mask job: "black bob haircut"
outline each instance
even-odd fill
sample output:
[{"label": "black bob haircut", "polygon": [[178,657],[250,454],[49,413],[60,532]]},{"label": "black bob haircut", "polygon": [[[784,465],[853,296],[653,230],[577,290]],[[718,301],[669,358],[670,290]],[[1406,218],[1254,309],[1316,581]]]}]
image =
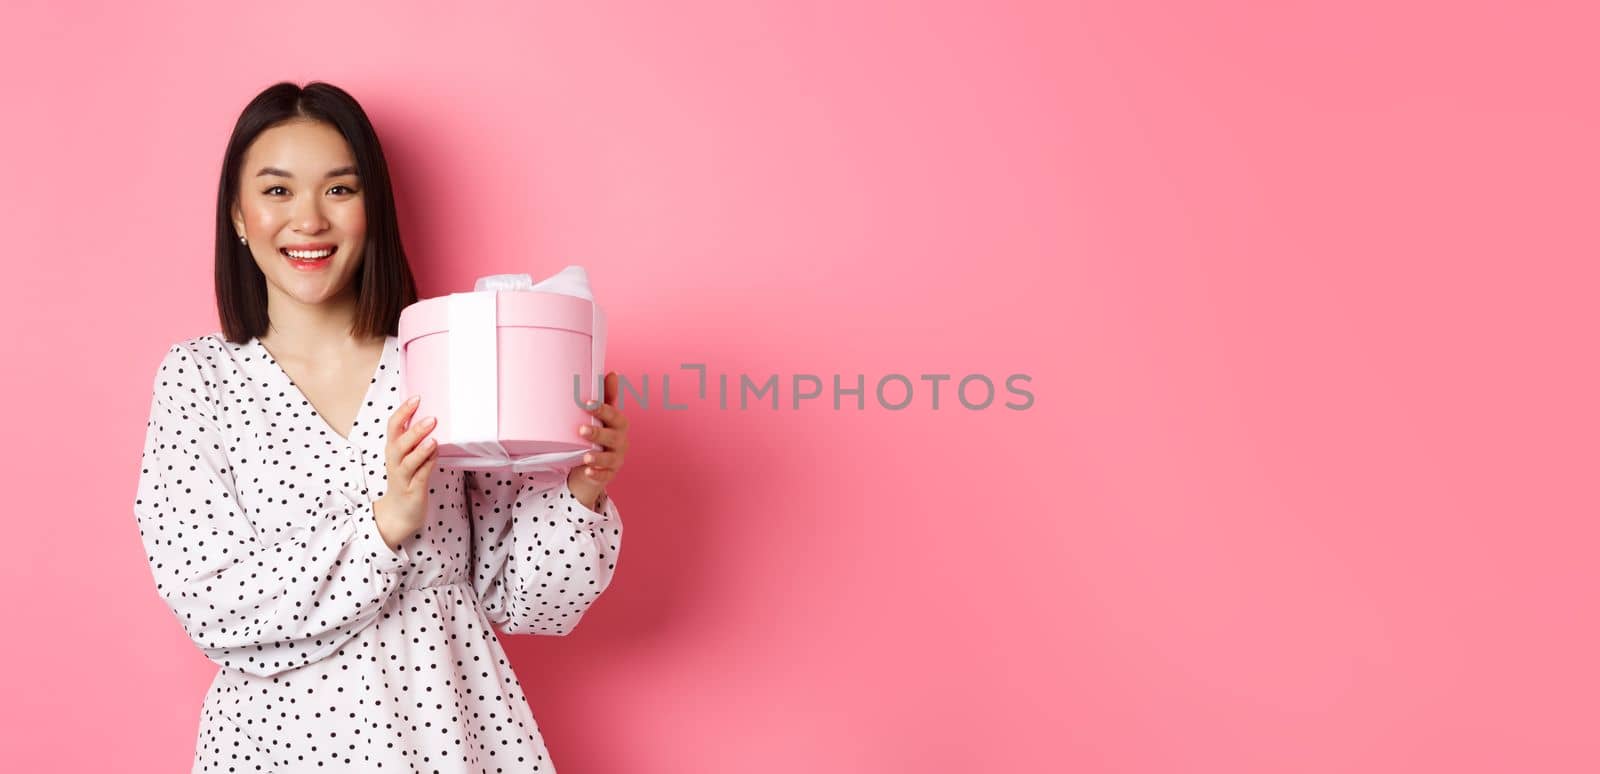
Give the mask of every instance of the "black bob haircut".
[{"label": "black bob haircut", "polygon": [[414,280],[402,244],[388,167],[375,130],[358,102],[348,92],[325,82],[310,82],[303,88],[289,81],[269,86],[248,103],[237,120],[225,152],[218,189],[215,254],[215,292],[221,327],[226,340],[238,344],[266,333],[269,324],[266,281],[246,244],[240,243],[230,214],[240,195],[242,165],[246,151],[262,131],[297,120],[310,120],[327,124],[340,132],[350,147],[362,186],[367,229],[360,267],[352,277],[358,300],[351,334],[362,338],[397,334],[400,311],[417,300]]}]

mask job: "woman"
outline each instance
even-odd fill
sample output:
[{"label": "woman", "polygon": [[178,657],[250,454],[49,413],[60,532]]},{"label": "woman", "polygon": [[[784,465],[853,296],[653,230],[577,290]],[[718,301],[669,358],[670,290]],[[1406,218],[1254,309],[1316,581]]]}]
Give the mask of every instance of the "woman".
[{"label": "woman", "polygon": [[135,511],[157,590],[202,652],[222,667],[205,698],[193,765],[197,771],[293,771],[554,772],[526,698],[494,631],[566,635],[611,582],[622,538],[621,517],[603,491],[624,462],[627,421],[615,408],[616,375],[606,375],[604,402],[590,410],[605,426],[577,434],[604,447],[567,474],[511,474],[438,468],[431,418],[413,417],[414,403],[401,404],[398,312],[417,298],[399,235],[387,169],[376,134],[355,99],[335,86],[280,83],[262,92],[242,112],[226,150],[218,196],[216,290],[222,331],[178,342],[168,350],[155,377]]}]

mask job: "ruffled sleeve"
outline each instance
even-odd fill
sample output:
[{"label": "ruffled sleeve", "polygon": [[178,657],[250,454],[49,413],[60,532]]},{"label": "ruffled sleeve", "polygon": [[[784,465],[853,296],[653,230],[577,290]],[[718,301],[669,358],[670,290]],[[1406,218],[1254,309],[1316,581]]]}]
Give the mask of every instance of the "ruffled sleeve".
[{"label": "ruffled sleeve", "polygon": [[603,494],[599,512],[585,507],[567,487],[565,473],[534,472],[467,471],[464,478],[473,536],[473,586],[486,614],[502,633],[567,635],[613,580],[622,538],[622,524],[615,501]]},{"label": "ruffled sleeve", "polygon": [[378,532],[371,501],[332,490],[308,507],[277,499],[259,507],[293,509],[295,513],[279,514],[295,527],[264,540],[240,505],[225,438],[219,428],[211,387],[189,351],[181,343],[168,350],[155,377],[134,511],[157,591],[195,644],[216,664],[259,676],[269,676],[328,657],[374,620],[398,586],[410,558],[404,547],[391,550]]}]

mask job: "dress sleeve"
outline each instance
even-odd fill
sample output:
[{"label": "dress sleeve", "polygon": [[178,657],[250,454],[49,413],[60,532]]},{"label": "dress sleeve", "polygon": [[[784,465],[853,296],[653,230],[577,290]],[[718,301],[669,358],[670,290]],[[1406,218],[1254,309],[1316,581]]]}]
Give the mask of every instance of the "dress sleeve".
[{"label": "dress sleeve", "polygon": [[371,502],[332,490],[311,506],[290,504],[285,497],[266,501],[260,508],[294,509],[281,515],[294,527],[264,540],[241,507],[227,450],[229,446],[216,421],[216,404],[204,376],[182,343],[168,351],[155,377],[134,510],[148,562],[159,594],[209,660],[263,678],[323,659],[333,653],[378,616],[386,600],[395,592],[410,557],[404,548],[392,550],[378,533]]},{"label": "dress sleeve", "polygon": [[487,616],[502,633],[567,635],[612,581],[622,541],[622,524],[615,502],[603,493],[599,512],[586,508],[567,487],[565,473],[551,472],[516,473],[467,470],[464,476],[472,535],[473,586]]}]

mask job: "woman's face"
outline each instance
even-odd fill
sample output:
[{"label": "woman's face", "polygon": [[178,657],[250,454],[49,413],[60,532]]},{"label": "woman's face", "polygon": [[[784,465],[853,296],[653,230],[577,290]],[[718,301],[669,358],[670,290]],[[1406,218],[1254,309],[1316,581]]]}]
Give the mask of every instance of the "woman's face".
[{"label": "woman's face", "polygon": [[[252,255],[271,288],[301,303],[316,304],[338,296],[351,286],[350,280],[359,267],[367,229],[361,182],[348,144],[337,130],[325,123],[297,120],[262,131],[246,152],[240,175],[240,188],[233,214],[235,232],[247,238]],[[289,254],[290,249],[301,255],[325,255],[330,248],[333,254],[312,260],[299,260]]]}]

